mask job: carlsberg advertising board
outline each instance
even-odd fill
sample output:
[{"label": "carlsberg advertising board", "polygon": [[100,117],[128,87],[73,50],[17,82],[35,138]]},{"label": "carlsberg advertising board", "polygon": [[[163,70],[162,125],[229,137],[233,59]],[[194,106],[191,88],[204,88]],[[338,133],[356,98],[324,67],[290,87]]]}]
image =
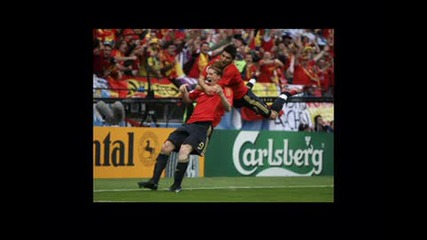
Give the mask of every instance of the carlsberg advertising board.
[{"label": "carlsberg advertising board", "polygon": [[334,156],[334,133],[291,132],[285,131],[228,131],[215,130],[209,143],[205,159],[205,177],[224,176],[313,176],[326,175],[333,176]]}]

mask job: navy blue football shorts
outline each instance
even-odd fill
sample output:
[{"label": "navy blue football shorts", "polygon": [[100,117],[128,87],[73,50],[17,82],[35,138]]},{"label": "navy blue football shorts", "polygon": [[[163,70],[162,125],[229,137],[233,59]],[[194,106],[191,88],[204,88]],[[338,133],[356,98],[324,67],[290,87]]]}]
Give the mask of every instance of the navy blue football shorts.
[{"label": "navy blue football shorts", "polygon": [[182,144],[188,144],[192,146],[193,150],[190,154],[196,154],[201,156],[205,153],[208,143],[208,142],[213,130],[211,122],[198,122],[194,123],[186,124],[178,128],[173,132],[169,136],[167,140],[171,141],[176,147],[174,151],[178,152]]},{"label": "navy blue football shorts", "polygon": [[265,118],[269,118],[270,114],[271,114],[271,110],[266,103],[259,98],[250,90],[249,90],[246,95],[239,99],[234,99],[233,102],[233,106],[236,108],[240,108],[244,106],[249,108],[255,112],[257,114],[261,115]]}]

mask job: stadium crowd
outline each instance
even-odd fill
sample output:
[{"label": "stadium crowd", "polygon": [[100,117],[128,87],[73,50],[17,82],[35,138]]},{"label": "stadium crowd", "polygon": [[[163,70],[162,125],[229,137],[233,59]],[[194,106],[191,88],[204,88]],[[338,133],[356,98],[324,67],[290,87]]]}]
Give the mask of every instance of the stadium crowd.
[{"label": "stadium crowd", "polygon": [[[333,97],[335,81],[334,76],[334,29],[328,29],[93,29],[93,80],[94,96],[104,98],[111,97],[109,89],[120,89],[120,83],[132,77],[167,79],[178,88],[184,83],[196,83],[202,71],[212,59],[219,55],[226,46],[233,45],[238,50],[234,63],[241,74],[243,80],[248,81],[255,72],[260,72],[256,83],[265,83],[276,86],[277,95],[290,85],[299,85],[303,90],[302,97]],[[112,113],[106,108],[101,108],[94,105],[94,112],[99,114],[94,114],[94,125],[101,126],[109,123],[104,118]],[[310,129],[302,126],[297,130],[313,131],[315,126],[310,124]],[[247,111],[242,111],[243,120],[248,115]],[[119,91],[118,97],[129,97]],[[249,116],[249,121],[256,120],[256,116]],[[121,120],[120,126],[127,125]],[[328,120],[327,125],[332,125]]]},{"label": "stadium crowd", "polygon": [[[189,78],[197,79],[200,73],[212,58],[219,54],[226,45],[233,44],[237,49],[237,56],[234,63],[238,68],[244,80],[248,81],[254,72],[259,71],[260,75],[257,82],[262,83],[274,83],[280,91],[289,84],[304,85],[303,97],[332,97],[334,85],[334,29],[328,29],[93,29],[93,70],[99,85],[115,85],[111,82],[119,81],[125,76],[167,78],[178,87]],[[94,87],[99,86],[94,82]]]}]

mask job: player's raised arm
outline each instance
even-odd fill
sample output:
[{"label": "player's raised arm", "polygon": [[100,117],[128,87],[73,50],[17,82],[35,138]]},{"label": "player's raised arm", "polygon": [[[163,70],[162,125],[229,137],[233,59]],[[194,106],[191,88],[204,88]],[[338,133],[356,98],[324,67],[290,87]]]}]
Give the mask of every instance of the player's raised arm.
[{"label": "player's raised arm", "polygon": [[213,86],[213,87],[215,91],[221,98],[221,102],[226,112],[227,110],[227,112],[231,111],[232,107],[231,103],[229,101],[224,93],[223,89],[218,85]]}]

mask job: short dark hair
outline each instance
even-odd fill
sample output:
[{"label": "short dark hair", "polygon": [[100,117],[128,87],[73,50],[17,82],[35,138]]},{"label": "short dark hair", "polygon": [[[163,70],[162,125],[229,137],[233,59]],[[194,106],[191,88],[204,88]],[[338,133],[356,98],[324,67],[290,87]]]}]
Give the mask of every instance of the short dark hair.
[{"label": "short dark hair", "polygon": [[213,69],[215,71],[217,75],[222,76],[223,72],[223,66],[221,62],[220,61],[216,61],[218,62],[213,63],[209,68]]},{"label": "short dark hair", "polygon": [[231,55],[232,59],[235,59],[237,52],[236,48],[232,45],[229,45],[225,47],[223,51],[229,53]]}]

